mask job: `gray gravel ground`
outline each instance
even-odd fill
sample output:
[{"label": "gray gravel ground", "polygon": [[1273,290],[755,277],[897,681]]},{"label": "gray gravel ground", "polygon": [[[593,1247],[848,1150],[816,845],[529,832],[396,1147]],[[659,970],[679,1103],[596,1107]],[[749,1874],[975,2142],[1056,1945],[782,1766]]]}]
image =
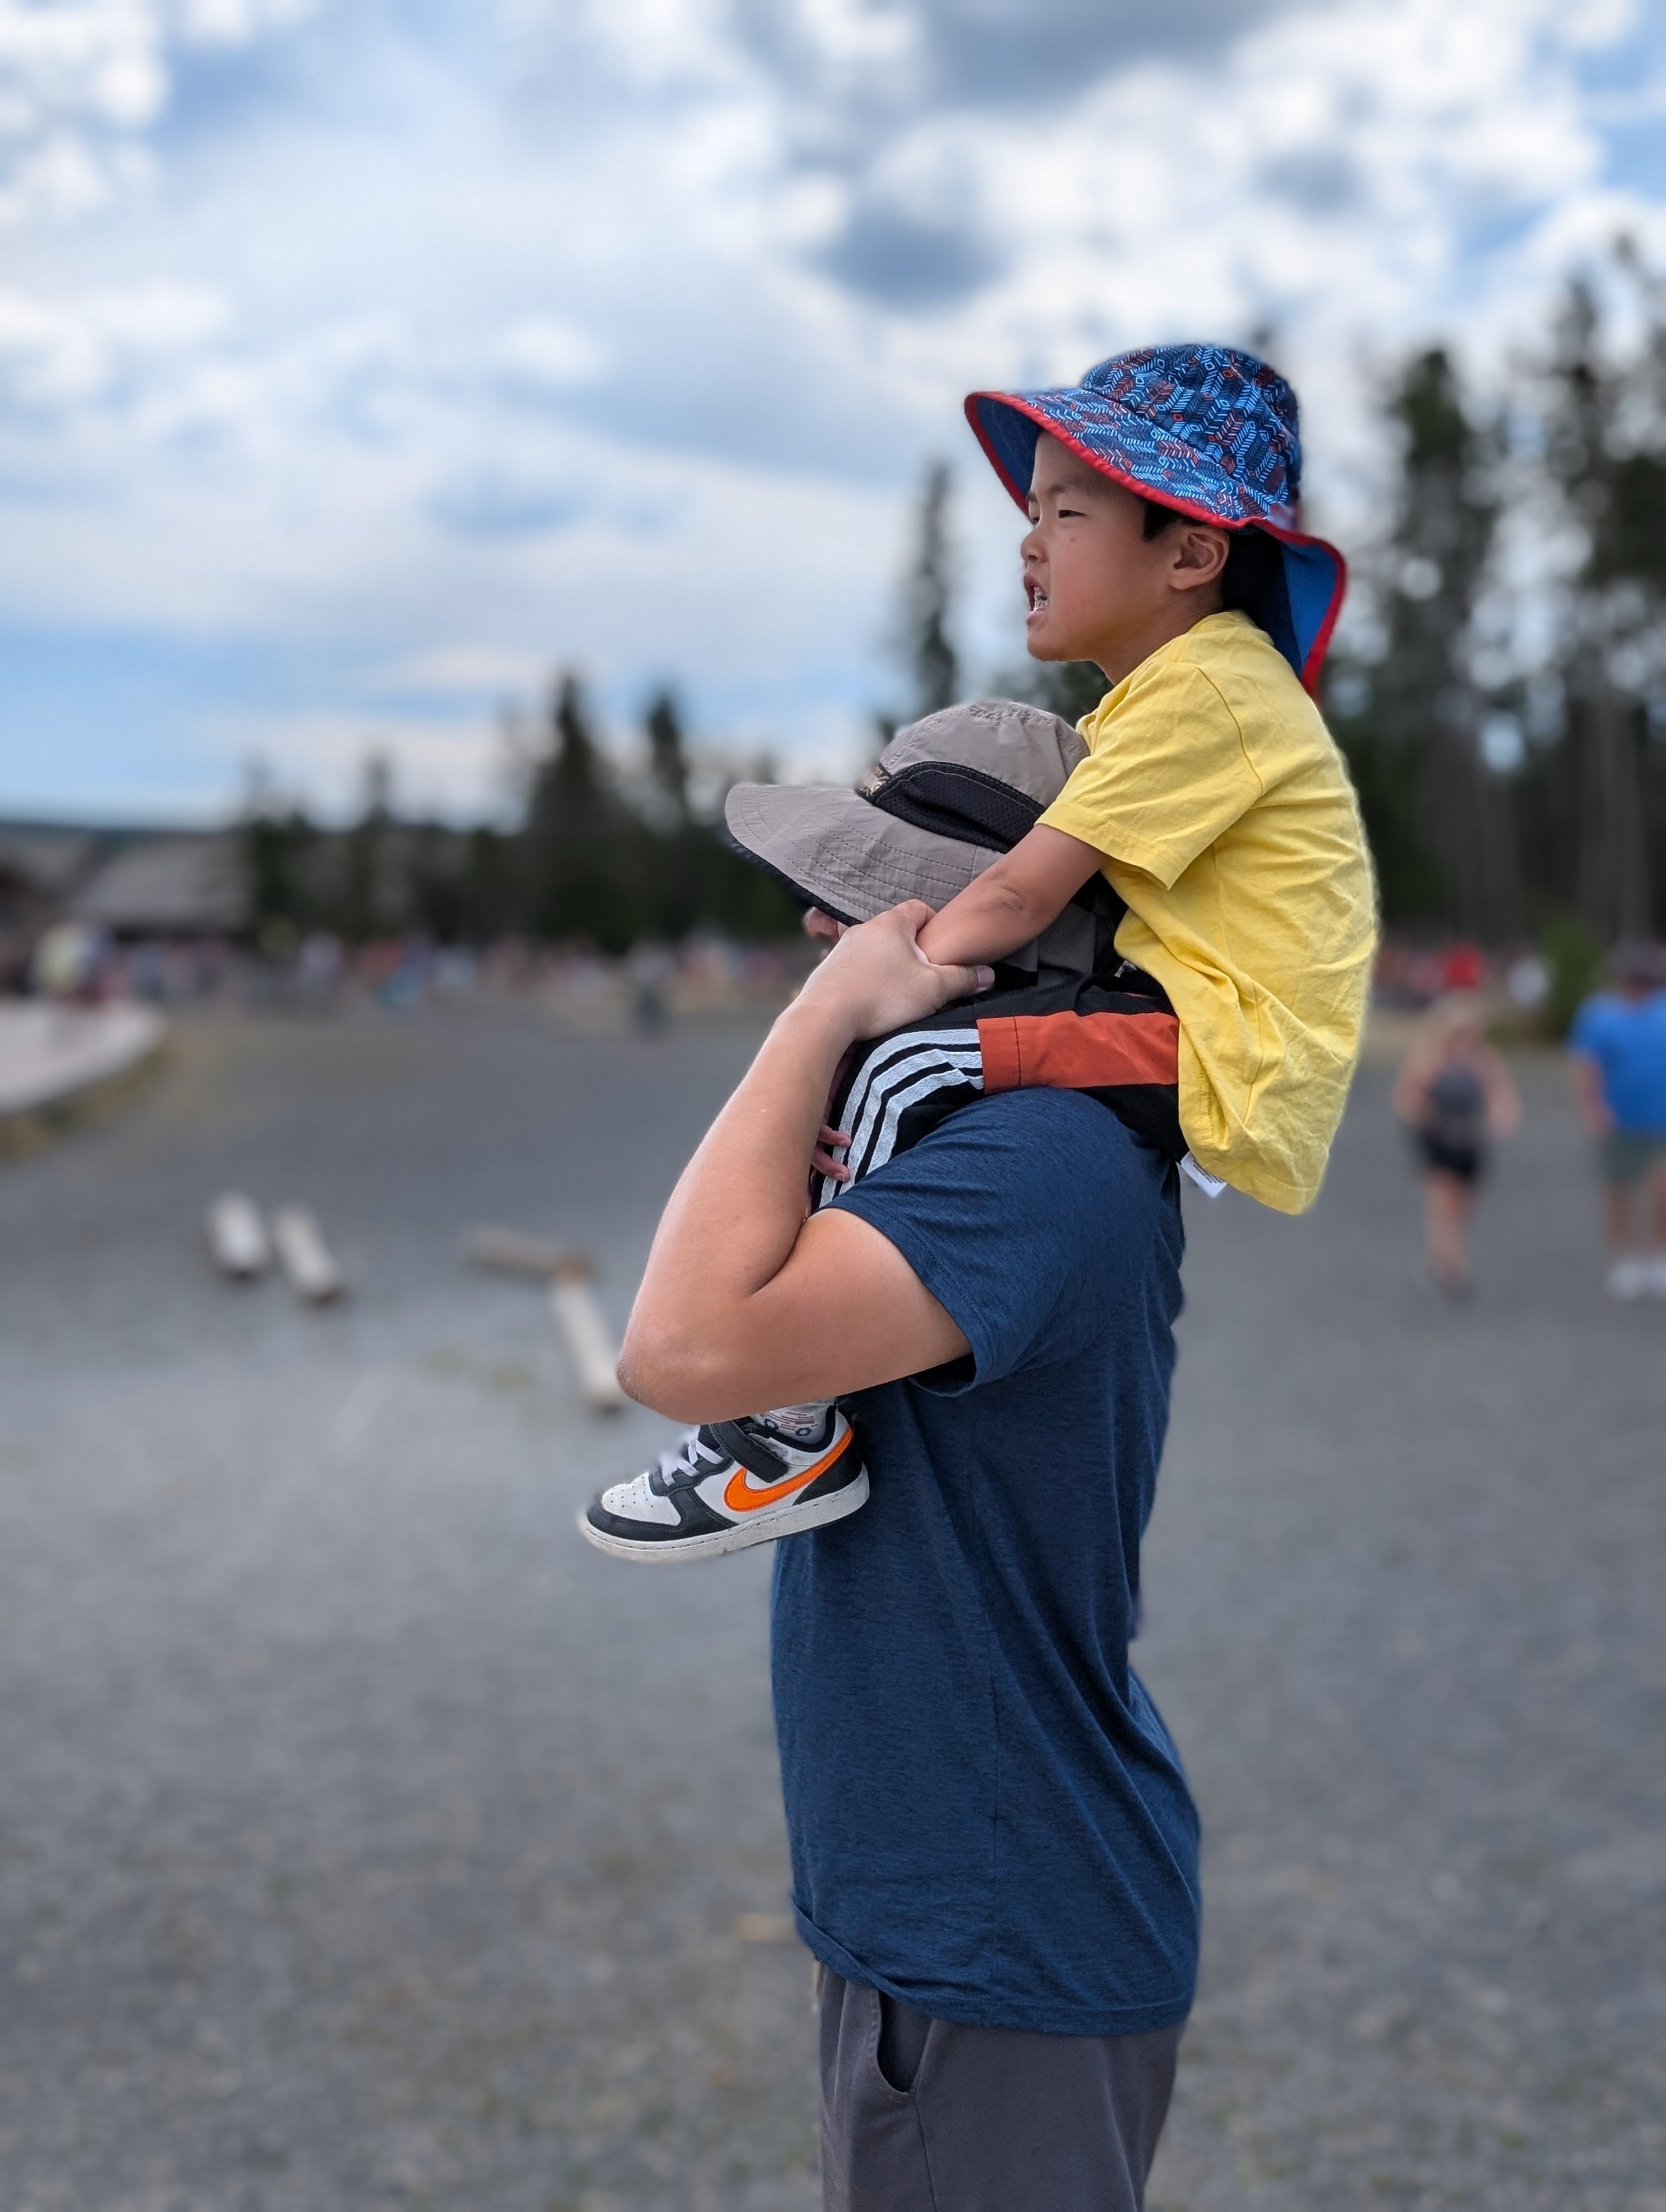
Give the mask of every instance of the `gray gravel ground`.
[{"label": "gray gravel ground", "polygon": [[[576,1405],[535,1290],[464,1269],[454,1235],[479,1217],[547,1226],[596,1249],[617,1320],[674,1170],[745,1057],[753,1027],[691,1024],[660,1040],[562,1036],[535,1018],[477,1010],[445,1017],[192,1025],[149,1097],[125,1118],[0,1174],[0,2212],[815,2212],[812,2039],[805,1954],[772,1935],[786,1881],[764,1670],[765,1557],[655,1573],[600,1559],[571,1530],[575,1504],[664,1437],[648,1414],[604,1424]],[[1235,1200],[1193,1206],[1182,1374],[1151,1546],[1142,1667],[1187,1752],[1207,1827],[1206,1977],[1152,2194],[1153,2212],[1480,2207],[1511,2212],[1666,2212],[1666,1772],[1661,1723],[1666,1673],[1666,1304],[1617,1311],[1603,1303],[1583,1160],[1554,1065],[1523,1068],[1529,1121],[1488,1194],[1474,1304],[1445,1306],[1420,1278],[1411,1178],[1369,1069],[1316,1214],[1289,1224]],[[276,1284],[239,1293],[215,1283],[192,1235],[207,1197],[230,1182],[317,1206],[359,1282],[346,1311],[302,1313]]]}]

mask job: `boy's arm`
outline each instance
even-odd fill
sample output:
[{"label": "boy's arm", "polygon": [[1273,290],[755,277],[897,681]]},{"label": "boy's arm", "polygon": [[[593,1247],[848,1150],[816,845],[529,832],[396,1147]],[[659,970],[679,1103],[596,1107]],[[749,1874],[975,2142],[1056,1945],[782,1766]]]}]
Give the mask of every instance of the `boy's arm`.
[{"label": "boy's arm", "polygon": [[1000,960],[1041,934],[1057,918],[1075,892],[1104,866],[1104,855],[1081,840],[1046,825],[1037,825],[937,913],[920,933],[919,947],[933,963],[953,964]]}]

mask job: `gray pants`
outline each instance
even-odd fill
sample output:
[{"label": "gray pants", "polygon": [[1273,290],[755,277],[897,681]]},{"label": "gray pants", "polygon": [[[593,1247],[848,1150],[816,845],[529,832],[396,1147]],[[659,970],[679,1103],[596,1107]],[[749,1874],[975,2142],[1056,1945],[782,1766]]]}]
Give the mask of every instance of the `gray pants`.
[{"label": "gray pants", "polygon": [[1146,2180],[1169,2106],[1182,2027],[1097,2038],[959,2026],[930,2018],[823,1967],[819,1975],[824,2212],[1141,2212]]}]

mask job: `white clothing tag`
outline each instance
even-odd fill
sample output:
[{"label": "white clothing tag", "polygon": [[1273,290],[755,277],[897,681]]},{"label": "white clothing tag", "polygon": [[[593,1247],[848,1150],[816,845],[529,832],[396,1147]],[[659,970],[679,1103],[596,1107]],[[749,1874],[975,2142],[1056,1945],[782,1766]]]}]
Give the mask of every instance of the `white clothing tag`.
[{"label": "white clothing tag", "polygon": [[1229,1187],[1225,1181],[1213,1176],[1201,1167],[1189,1150],[1179,1164],[1181,1170],[1210,1199],[1218,1198]]}]

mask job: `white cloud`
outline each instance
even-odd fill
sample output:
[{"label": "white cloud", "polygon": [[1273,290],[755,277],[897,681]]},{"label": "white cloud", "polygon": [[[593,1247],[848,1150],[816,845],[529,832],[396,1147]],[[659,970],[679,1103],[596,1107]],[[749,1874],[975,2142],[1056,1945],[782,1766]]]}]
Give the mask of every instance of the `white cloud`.
[{"label": "white cloud", "polygon": [[167,77],[161,54],[166,34],[160,9],[121,0],[90,0],[90,4],[44,7],[9,0],[0,10],[0,69],[4,71],[7,121],[11,137],[71,117],[121,128],[137,128],[155,118],[167,95]]},{"label": "white cloud", "polygon": [[396,805],[416,815],[445,817],[475,812],[484,804],[498,811],[512,799],[514,768],[502,728],[493,716],[480,712],[449,716],[428,716],[341,708],[285,714],[248,712],[223,716],[206,729],[204,736],[242,763],[258,761],[275,775],[279,791],[302,797],[328,817],[347,819],[362,800],[366,763],[376,755],[392,766]]},{"label": "white cloud", "polygon": [[599,377],[606,367],[606,353],[595,334],[555,317],[546,315],[529,318],[509,326],[497,341],[494,351],[496,363],[507,385],[539,397],[564,392]]},{"label": "white cloud", "polygon": [[[739,727],[800,740],[802,757],[850,744],[859,702],[894,690],[878,659],[920,455],[961,457],[974,649],[984,664],[1015,652],[1010,516],[959,423],[969,386],[1066,379],[1117,345],[1199,331],[1243,339],[1265,322],[1304,392],[1315,497],[1344,526],[1370,520],[1371,368],[1408,344],[1452,331],[1474,360],[1497,361],[1533,326],[1568,262],[1626,225],[1666,246],[1661,209],[1614,185],[1583,61],[1636,20],[1619,0],[1570,12],[1551,0],[1337,0],[1250,11],[1242,37],[1194,34],[1239,14],[1186,0],[1166,37],[1051,88],[1012,88],[951,70],[945,5],[810,0],[779,10],[705,0],[481,0],[429,21],[282,0],[94,0],[46,9],[0,0],[0,219],[14,225],[0,316],[0,477],[31,501],[27,532],[0,532],[0,620],[210,639],[228,634],[335,656],[341,701],[283,726],[316,767],[378,685],[463,702],[567,656],[617,689],[676,673]],[[485,757],[412,716],[398,726],[447,789],[461,793]],[[174,131],[173,91],[209,49],[240,74],[224,123],[204,93]],[[289,59],[281,82],[260,65],[278,39]]]},{"label": "white cloud", "polygon": [[301,21],[313,12],[319,0],[178,0],[175,15],[185,43],[213,46],[234,46],[248,42],[270,30],[285,28]]},{"label": "white cloud", "polygon": [[365,672],[366,688],[393,693],[488,694],[521,698],[533,693],[548,673],[545,663],[535,653],[489,645],[459,644],[424,649]]},{"label": "white cloud", "polygon": [[313,0],[0,0],[0,228],[15,228],[33,220],[64,221],[102,205],[132,175],[131,139],[157,122],[169,100],[175,54],[196,46],[234,46],[302,21],[312,10]]},{"label": "white cloud", "polygon": [[57,301],[14,290],[0,290],[0,390],[15,410],[66,413],[107,404],[125,387],[172,374],[182,358],[194,363],[226,320],[225,300],[199,288],[160,283]]}]

